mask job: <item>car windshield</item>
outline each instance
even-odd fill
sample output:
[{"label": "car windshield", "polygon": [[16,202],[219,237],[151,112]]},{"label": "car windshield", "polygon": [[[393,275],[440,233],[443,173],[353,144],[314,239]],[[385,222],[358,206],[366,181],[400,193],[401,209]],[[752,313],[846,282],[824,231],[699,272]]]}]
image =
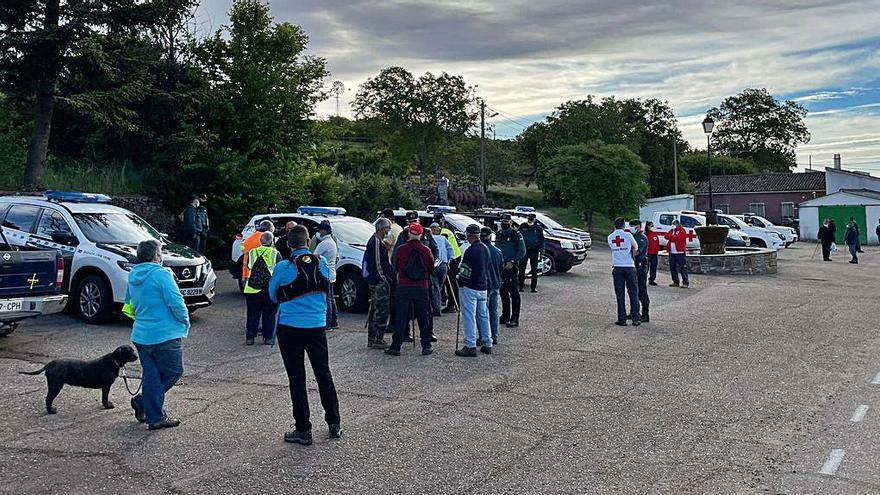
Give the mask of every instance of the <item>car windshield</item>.
[{"label": "car windshield", "polygon": [[117,213],[74,213],[74,218],[83,233],[90,241],[95,243],[135,245],[144,240],[157,240],[162,241],[160,234],[144,220],[132,213]]},{"label": "car windshield", "polygon": [[536,213],[536,219],[543,224],[546,228],[557,229],[564,229],[565,227],[545,214],[541,213]]},{"label": "car windshield", "polygon": [[444,213],[444,218],[454,229],[459,231],[464,232],[468,225],[473,224],[481,225],[481,223],[474,219],[468,216],[456,213]]},{"label": "car windshield", "polygon": [[763,217],[757,216],[755,216],[751,217],[761,222],[756,225],[756,226],[763,227],[769,227],[774,225],[773,223]]},{"label": "car windshield", "polygon": [[341,220],[331,222],[334,236],[339,240],[348,244],[352,244],[365,245],[369,239],[375,232],[373,225],[366,221],[360,220]]},{"label": "car windshield", "polygon": [[726,217],[719,216],[719,220],[721,218],[725,218],[729,220],[741,229],[745,229],[751,227],[741,220],[735,217],[731,216],[724,216]]}]

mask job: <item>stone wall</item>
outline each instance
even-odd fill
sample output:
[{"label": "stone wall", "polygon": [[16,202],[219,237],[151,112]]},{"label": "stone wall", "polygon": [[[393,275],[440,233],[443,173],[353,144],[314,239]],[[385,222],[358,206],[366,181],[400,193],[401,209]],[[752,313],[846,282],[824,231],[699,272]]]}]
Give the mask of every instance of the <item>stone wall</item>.
[{"label": "stone wall", "polygon": [[115,206],[129,210],[133,212],[144,219],[159,231],[164,233],[173,234],[174,222],[174,213],[167,209],[163,202],[156,199],[144,196],[114,196],[110,203]]},{"label": "stone wall", "polygon": [[[687,265],[689,274],[728,275],[750,275],[773,274],[777,273],[777,252],[769,249],[755,248],[728,248],[726,254],[720,255],[702,255],[696,254],[687,256]],[[658,266],[660,270],[669,271],[668,255],[664,252],[660,252]]]}]

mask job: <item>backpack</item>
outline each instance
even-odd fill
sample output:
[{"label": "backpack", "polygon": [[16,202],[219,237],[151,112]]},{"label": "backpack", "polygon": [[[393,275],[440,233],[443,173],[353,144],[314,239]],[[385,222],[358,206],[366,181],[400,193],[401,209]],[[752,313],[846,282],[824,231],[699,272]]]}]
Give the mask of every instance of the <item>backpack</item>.
[{"label": "backpack", "polygon": [[[262,290],[268,287],[271,274],[263,256],[259,255],[253,264],[250,270],[250,275],[246,284],[251,288],[257,290]],[[250,252],[253,253],[255,249]]]},{"label": "backpack", "polygon": [[278,297],[280,302],[286,302],[301,297],[317,293],[322,293],[326,294],[329,290],[329,280],[320,270],[320,258],[312,254],[302,254],[293,258],[291,261],[297,269],[297,277],[290,283],[280,287]]},{"label": "backpack", "polygon": [[404,269],[404,273],[407,278],[411,280],[418,281],[425,280],[427,277],[427,270],[422,260],[420,252],[414,249]]}]

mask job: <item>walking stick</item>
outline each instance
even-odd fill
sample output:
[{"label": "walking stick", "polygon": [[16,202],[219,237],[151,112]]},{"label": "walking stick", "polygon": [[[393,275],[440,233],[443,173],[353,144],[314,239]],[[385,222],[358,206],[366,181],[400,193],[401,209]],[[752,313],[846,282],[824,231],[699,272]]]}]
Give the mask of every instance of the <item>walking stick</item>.
[{"label": "walking stick", "polygon": [[[454,303],[455,303],[457,309],[456,314],[456,329],[455,350],[458,350],[458,345],[460,329],[461,309],[458,303],[456,295],[454,290],[450,290],[450,294]],[[451,281],[449,279],[448,273],[446,277],[446,282],[450,284],[450,289],[452,289]]]},{"label": "walking stick", "polygon": [[821,243],[817,243],[812,254],[810,258],[811,260],[815,258],[815,257],[818,252]]}]

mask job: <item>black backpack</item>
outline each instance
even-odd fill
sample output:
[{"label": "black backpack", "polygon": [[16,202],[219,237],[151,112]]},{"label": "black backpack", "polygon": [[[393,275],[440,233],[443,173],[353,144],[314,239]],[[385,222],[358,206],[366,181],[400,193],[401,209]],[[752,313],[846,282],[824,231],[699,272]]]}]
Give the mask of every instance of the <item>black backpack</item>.
[{"label": "black backpack", "polygon": [[286,302],[304,296],[317,293],[322,293],[326,294],[329,290],[329,280],[320,270],[320,258],[312,254],[304,254],[293,257],[291,261],[297,269],[297,277],[289,284],[280,287],[278,297],[280,302]]},{"label": "black backpack", "polygon": [[409,259],[404,269],[404,273],[408,279],[416,281],[425,280],[427,277],[427,269],[423,263],[421,255],[419,251],[413,248]]},{"label": "black backpack", "polygon": [[260,254],[254,262],[250,271],[250,275],[248,279],[247,285],[253,289],[258,290],[262,290],[268,287],[271,274],[263,256]]}]

